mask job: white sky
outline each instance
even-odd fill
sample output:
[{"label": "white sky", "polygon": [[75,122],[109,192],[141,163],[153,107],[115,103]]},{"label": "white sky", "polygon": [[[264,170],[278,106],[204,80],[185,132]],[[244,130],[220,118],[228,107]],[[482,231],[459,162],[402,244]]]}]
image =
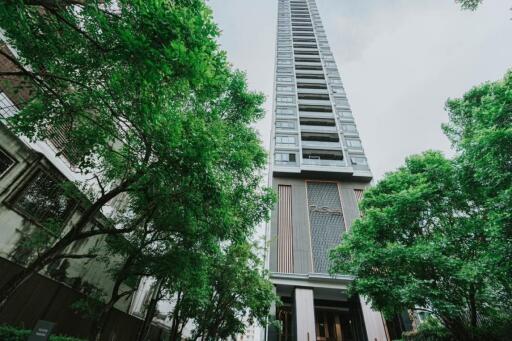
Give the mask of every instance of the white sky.
[{"label": "white sky", "polygon": [[[449,153],[450,145],[440,128],[441,123],[448,119],[443,106],[448,97],[458,97],[473,86],[488,80],[498,80],[512,64],[512,0],[486,0],[476,12],[463,11],[451,0],[317,0],[321,16],[348,95],[371,167],[376,179],[401,165],[406,156],[429,149],[436,149]],[[277,8],[277,0],[210,0],[215,18],[223,32],[220,41],[230,60],[236,68],[246,71],[251,88],[263,92],[267,97],[265,119],[257,125],[267,149],[270,141],[271,101],[273,82]]]}]

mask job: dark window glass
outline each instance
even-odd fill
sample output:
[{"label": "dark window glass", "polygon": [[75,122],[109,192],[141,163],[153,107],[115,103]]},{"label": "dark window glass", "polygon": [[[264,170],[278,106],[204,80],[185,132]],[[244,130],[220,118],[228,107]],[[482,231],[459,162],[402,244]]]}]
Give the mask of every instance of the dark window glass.
[{"label": "dark window glass", "polygon": [[0,150],[0,175],[4,174],[13,164],[14,162],[7,154]]},{"label": "dark window glass", "polygon": [[18,196],[14,203],[14,207],[23,213],[26,214],[39,223],[46,223],[51,221],[62,224],[67,218],[71,212],[73,204],[73,200],[66,196],[61,182],[50,176],[41,170],[26,186]]}]

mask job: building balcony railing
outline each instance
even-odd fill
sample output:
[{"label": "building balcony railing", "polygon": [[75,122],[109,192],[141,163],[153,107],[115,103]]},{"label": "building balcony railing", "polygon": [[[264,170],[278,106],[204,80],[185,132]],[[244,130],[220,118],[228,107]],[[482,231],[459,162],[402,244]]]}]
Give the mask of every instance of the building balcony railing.
[{"label": "building balcony railing", "polygon": [[322,166],[329,166],[342,167],[346,166],[346,162],[343,160],[331,160],[311,159],[302,159],[302,163],[303,165]]},{"label": "building balcony railing", "polygon": [[329,93],[327,89],[323,89],[305,88],[298,88],[297,91],[300,94],[323,94],[328,95]]},{"label": "building balcony railing", "polygon": [[304,148],[313,149],[322,149],[337,150],[335,149],[341,150],[341,146],[340,142],[335,142],[315,141],[311,141],[303,140],[301,141],[303,149]]},{"label": "building balcony railing", "polygon": [[299,104],[304,105],[313,105],[329,107],[329,108],[332,107],[331,101],[329,100],[306,100],[300,99],[299,102]]},{"label": "building balcony railing", "polygon": [[[311,132],[330,133],[335,133],[338,131],[337,130],[336,126],[328,126],[308,125],[302,125],[301,123],[300,127],[302,132]],[[303,145],[305,141],[303,141]]]},{"label": "building balcony railing", "polygon": [[332,112],[324,112],[304,111],[299,111],[299,117],[304,118],[328,118],[326,119],[334,118],[334,116]]}]

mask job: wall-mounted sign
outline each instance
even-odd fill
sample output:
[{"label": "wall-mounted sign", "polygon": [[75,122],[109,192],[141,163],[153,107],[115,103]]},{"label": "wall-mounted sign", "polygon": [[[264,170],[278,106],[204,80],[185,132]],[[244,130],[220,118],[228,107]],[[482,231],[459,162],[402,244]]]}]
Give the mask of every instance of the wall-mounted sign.
[{"label": "wall-mounted sign", "polygon": [[55,325],[55,323],[47,321],[39,320],[33,330],[27,341],[48,341],[51,334],[51,332]]}]

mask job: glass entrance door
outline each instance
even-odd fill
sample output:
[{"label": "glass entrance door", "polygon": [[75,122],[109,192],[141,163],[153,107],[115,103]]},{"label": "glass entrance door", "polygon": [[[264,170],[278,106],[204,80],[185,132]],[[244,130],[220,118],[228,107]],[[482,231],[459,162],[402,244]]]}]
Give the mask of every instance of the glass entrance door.
[{"label": "glass entrance door", "polygon": [[353,321],[350,313],[348,310],[334,309],[327,309],[317,308],[315,311],[316,329],[317,341],[359,341],[358,335],[358,331],[356,330],[355,321]]}]

